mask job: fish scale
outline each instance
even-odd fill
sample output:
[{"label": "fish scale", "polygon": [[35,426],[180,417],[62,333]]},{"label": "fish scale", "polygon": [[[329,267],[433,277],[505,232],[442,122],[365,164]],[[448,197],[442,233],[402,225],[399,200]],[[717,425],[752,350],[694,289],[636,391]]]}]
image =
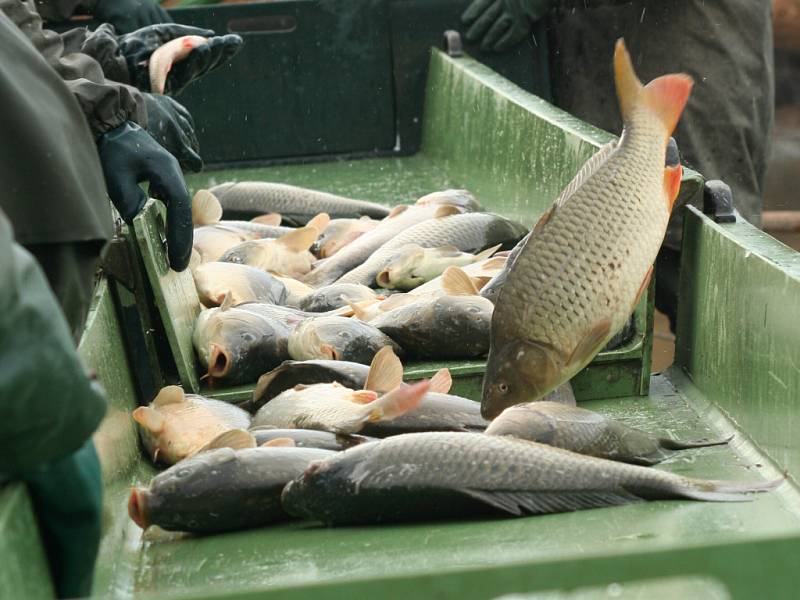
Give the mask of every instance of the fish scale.
[{"label": "fish scale", "polygon": [[688,75],[668,75],[655,80],[645,88],[637,79],[624,44],[620,40],[615,53],[615,73],[624,125],[622,138],[601,148],[582,168],[535,227],[508,270],[497,297],[491,332],[491,345],[482,392],[482,408],[485,418],[495,417],[503,408],[517,403],[537,400],[581,370],[627,322],[648,279],[663,238],[680,181],[681,166],[665,165],[666,143],[686,103],[692,84]]},{"label": "fish scale", "polygon": [[475,252],[499,243],[504,244],[515,243],[525,232],[521,225],[499,216],[489,213],[465,213],[427,220],[411,227],[384,244],[364,262],[341,277],[337,283],[360,283],[364,285],[373,285],[377,273],[387,265],[401,249],[410,244],[415,244],[427,248],[451,245],[463,252]]}]

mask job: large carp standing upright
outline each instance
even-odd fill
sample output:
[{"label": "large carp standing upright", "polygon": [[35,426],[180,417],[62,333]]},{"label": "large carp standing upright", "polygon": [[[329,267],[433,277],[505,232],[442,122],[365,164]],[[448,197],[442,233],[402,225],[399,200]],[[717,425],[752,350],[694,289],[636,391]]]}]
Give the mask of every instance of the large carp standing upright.
[{"label": "large carp standing upright", "polygon": [[617,42],[614,57],[615,80],[624,126],[621,138],[601,148],[583,167],[533,229],[528,241],[517,257],[498,296],[492,322],[491,345],[482,392],[482,415],[491,419],[510,405],[539,399],[570,378],[587,365],[625,323],[649,282],[654,261],[665,234],[671,208],[678,194],[682,172],[681,165],[664,167],[666,146],[687,101],[694,81],[687,74],[664,75],[643,86],[636,76],[623,40]]}]

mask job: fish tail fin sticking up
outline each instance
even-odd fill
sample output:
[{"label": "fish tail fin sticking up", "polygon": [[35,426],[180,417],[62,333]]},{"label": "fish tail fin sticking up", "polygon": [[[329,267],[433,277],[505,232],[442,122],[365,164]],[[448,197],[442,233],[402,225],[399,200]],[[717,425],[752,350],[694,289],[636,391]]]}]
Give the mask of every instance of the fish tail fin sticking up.
[{"label": "fish tail fin sticking up", "polygon": [[628,122],[635,108],[641,103],[645,104],[661,121],[665,129],[664,143],[666,144],[675,127],[686,104],[693,85],[693,79],[685,74],[671,74],[656,78],[644,87],[634,71],[630,55],[627,50],[623,39],[619,39],[616,44],[614,58],[615,82],[623,121]]},{"label": "fish tail fin sticking up", "polygon": [[367,422],[389,421],[402,415],[418,406],[429,389],[431,383],[426,380],[416,383],[399,387],[371,403],[367,407],[365,414]]},{"label": "fish tail fin sticking up", "polygon": [[317,237],[325,229],[330,222],[330,216],[326,213],[323,212],[318,214],[314,217],[310,219],[306,225],[306,227],[312,227],[317,230]]},{"label": "fish tail fin sticking up", "polygon": [[196,192],[192,200],[192,218],[194,226],[212,225],[219,222],[222,217],[223,211],[221,205],[216,197],[209,190],[201,189]]},{"label": "fish tail fin sticking up", "polygon": [[680,450],[706,447],[724,445],[729,443],[733,439],[734,435],[731,435],[725,438],[714,440],[710,440],[704,439],[688,441],[675,440],[668,438],[661,438],[658,440],[661,447],[668,450]]},{"label": "fish tail fin sticking up", "polygon": [[456,266],[450,266],[442,273],[442,287],[446,294],[451,295],[477,295],[480,293],[476,285],[462,269]]},{"label": "fish tail fin sticking up", "polygon": [[474,262],[479,262],[483,260],[489,259],[492,255],[502,247],[502,244],[498,244],[482,251],[475,255]]},{"label": "fish tail fin sticking up", "polygon": [[278,213],[264,213],[266,214],[259,215],[250,219],[250,222],[264,225],[273,226],[279,226],[283,217]]}]

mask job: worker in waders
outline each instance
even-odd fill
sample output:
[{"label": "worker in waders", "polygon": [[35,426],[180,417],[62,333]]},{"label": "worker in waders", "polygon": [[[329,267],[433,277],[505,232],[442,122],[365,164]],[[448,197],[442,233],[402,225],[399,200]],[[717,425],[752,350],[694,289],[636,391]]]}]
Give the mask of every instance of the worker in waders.
[{"label": "worker in waders", "polygon": [[[11,244],[11,230],[4,218],[0,224],[0,263],[3,285],[0,290],[0,391],[0,439],[4,446],[0,456],[0,477],[27,482],[58,596],[75,597],[89,594],[100,535],[101,485],[100,465],[90,436],[104,415],[105,403],[101,392],[83,372],[73,346],[88,313],[99,256],[113,229],[109,197],[123,217],[130,221],[147,198],[136,183],[149,180],[151,193],[167,203],[169,259],[176,271],[187,267],[191,249],[192,231],[190,202],[178,162],[138,125],[146,119],[141,94],[131,87],[106,81],[97,62],[85,55],[65,54],[60,36],[41,30],[41,19],[21,2],[2,0],[0,14],[0,156],[1,206],[12,225],[17,239],[31,254]],[[48,287],[31,255],[41,264]]]},{"label": "worker in waders", "polygon": [[[771,1],[725,0],[710,2],[699,0],[473,0],[462,17],[466,39],[479,42],[484,50],[504,51],[529,38],[532,23],[543,19],[548,33],[552,95],[554,103],[577,117],[607,131],[618,133],[622,128],[609,58],[617,38],[624,38],[642,82],[670,72],[685,72],[693,76],[696,85],[674,135],[685,163],[709,179],[722,179],[732,187],[734,204],[741,214],[756,226],[761,224],[762,193],[774,113],[774,82]],[[677,308],[682,212],[675,211],[656,263],[656,306],[668,316],[674,331]]]}]

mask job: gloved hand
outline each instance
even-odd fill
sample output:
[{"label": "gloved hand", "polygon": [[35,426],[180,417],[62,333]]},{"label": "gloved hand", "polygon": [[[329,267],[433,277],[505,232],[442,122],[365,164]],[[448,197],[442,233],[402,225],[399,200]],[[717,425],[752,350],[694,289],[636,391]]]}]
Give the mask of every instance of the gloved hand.
[{"label": "gloved hand", "polygon": [[195,132],[193,119],[189,111],[174,99],[165,95],[144,94],[145,104],[147,111],[147,124],[146,131],[162,146],[179,161],[182,168],[196,172],[202,171],[203,161],[199,154],[199,145]]},{"label": "gloved hand", "polygon": [[462,22],[469,27],[465,35],[466,39],[471,42],[481,41],[481,50],[486,51],[491,50],[501,52],[508,50],[524,39],[531,29],[532,23],[542,18],[554,3],[554,0],[474,0],[462,15]]},{"label": "gloved hand", "polygon": [[167,229],[168,259],[173,270],[182,272],[188,265],[192,248],[193,233],[190,198],[177,160],[156,142],[148,133],[132,122],[128,122],[103,134],[98,140],[98,151],[106,182],[107,189],[112,202],[124,220],[130,224],[148,199],[137,183],[148,180],[150,195],[163,201],[167,208]]},{"label": "gloved hand", "polygon": [[93,15],[99,21],[112,24],[118,33],[127,33],[146,26],[159,23],[171,23],[172,20],[168,13],[153,0],[97,0],[96,4],[91,9]]},{"label": "gloved hand", "polygon": [[151,91],[148,67],[151,54],[160,46],[175,38],[190,35],[196,35],[209,38],[209,42],[192,50],[188,56],[173,66],[167,78],[165,92],[175,96],[194,80],[224,64],[239,51],[243,42],[241,37],[234,34],[214,36],[215,31],[177,24],[162,24],[143,28],[118,38],[119,50],[126,59],[132,84],[144,91]]}]

